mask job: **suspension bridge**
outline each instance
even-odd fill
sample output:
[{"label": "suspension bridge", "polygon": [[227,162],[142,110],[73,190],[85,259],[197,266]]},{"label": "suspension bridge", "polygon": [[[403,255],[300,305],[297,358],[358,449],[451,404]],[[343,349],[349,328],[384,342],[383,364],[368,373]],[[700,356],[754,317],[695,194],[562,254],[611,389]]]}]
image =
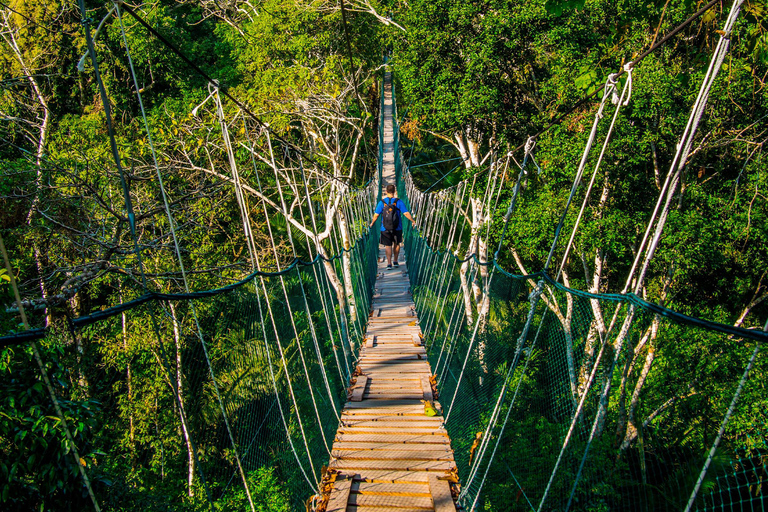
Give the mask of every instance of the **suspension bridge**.
[{"label": "suspension bridge", "polygon": [[[606,294],[569,288],[563,271],[617,117],[630,100],[633,62],[623,68],[627,81],[609,78],[544,268],[535,273],[512,273],[498,262],[528,172],[536,165],[532,140],[519,166],[506,154],[469,179],[431,194],[418,188],[401,151],[394,79],[388,69],[380,79],[379,174],[360,189],[308,166],[295,149],[283,143],[284,166],[277,164],[271,131],[247,115],[227,117],[226,97],[212,82],[209,98],[192,112],[220,124],[218,150],[230,167],[223,179],[236,198],[252,271],[247,277],[206,291],[179,290],[171,294],[154,290],[145,281],[140,294],[109,308],[44,328],[27,329],[0,339],[1,344],[29,347],[48,402],[82,494],[96,511],[125,499],[132,477],[145,473],[164,484],[148,491],[162,506],[165,490],[178,487],[200,509],[272,510],[281,499],[289,509],[334,512],[485,510],[582,510],[764,510],[766,501],[762,486],[766,473],[765,419],[742,398],[761,396],[764,383],[748,377],[766,365],[759,351],[767,333],[686,316],[640,298],[643,279],[656,250],[709,92],[723,61],[739,1],[727,21],[663,187],[622,293]],[[400,268],[386,270],[378,243],[378,226],[367,228],[383,185],[397,183],[398,194],[417,218],[418,230],[405,226],[405,257]],[[704,382],[702,361],[692,356],[705,345],[728,369]],[[42,349],[59,345],[77,348],[59,374],[56,353]],[[257,220],[268,229],[271,247],[259,247],[251,227]],[[100,392],[124,389],[124,402],[99,402]],[[729,438],[729,424],[750,425],[748,439]],[[115,343],[131,353],[125,360],[113,362],[107,349]],[[565,224],[580,199],[582,203],[568,241]],[[104,448],[126,462],[103,467]],[[173,233],[174,253],[183,274],[185,259]],[[156,381],[137,382],[135,375],[153,370]],[[80,366],[89,349],[99,368]],[[127,218],[134,214],[125,184]],[[169,227],[178,226],[165,202]],[[595,160],[587,186],[586,163]],[[141,268],[141,251],[135,242],[137,266]],[[270,176],[271,192],[258,176]],[[116,166],[122,165],[113,138]],[[600,124],[610,124],[600,141]]]}]

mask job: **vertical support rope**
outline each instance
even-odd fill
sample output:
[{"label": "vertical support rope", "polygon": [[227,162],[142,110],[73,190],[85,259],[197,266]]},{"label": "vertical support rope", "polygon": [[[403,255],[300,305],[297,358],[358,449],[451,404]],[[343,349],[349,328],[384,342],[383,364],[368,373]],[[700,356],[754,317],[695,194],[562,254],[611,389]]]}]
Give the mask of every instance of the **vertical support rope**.
[{"label": "vertical support rope", "polygon": [[[110,102],[100,74],[98,61],[87,15],[84,0],[78,0],[88,50],[94,70],[94,74],[105,115],[111,152],[119,174],[124,203],[133,245],[133,251],[136,256],[143,290],[147,293],[149,289],[141,251],[138,244],[138,237],[136,232],[135,215],[128,185],[117,146],[114,130]],[[172,388],[172,393],[176,402],[183,427],[188,434],[193,458],[211,510],[214,508],[210,492],[199,460],[197,447],[188,424],[185,411],[180,398],[178,383],[174,380],[163,343],[153,304],[149,308],[151,322],[160,351],[161,360]]]},{"label": "vertical support rope", "polygon": [[[134,69],[133,62],[124,27],[119,3],[115,2],[114,4],[119,23],[129,65],[129,70],[136,90],[143,121],[147,135],[167,218],[172,235],[175,251],[182,275],[185,292],[190,293],[189,285],[183,260],[180,249],[172,215],[158,162],[153,139],[149,127],[140,89]],[[205,342],[194,302],[190,303],[196,327],[198,338],[202,346],[208,368],[213,384],[219,407],[222,414],[244,488],[252,512],[256,512],[239,452],[220,393],[217,379],[211,363],[206,342]],[[231,147],[228,138],[225,142],[230,153]],[[251,250],[252,236],[249,249],[253,258],[253,251]],[[220,99],[217,94],[218,105],[220,110]],[[246,233],[250,233],[248,224]]]}]

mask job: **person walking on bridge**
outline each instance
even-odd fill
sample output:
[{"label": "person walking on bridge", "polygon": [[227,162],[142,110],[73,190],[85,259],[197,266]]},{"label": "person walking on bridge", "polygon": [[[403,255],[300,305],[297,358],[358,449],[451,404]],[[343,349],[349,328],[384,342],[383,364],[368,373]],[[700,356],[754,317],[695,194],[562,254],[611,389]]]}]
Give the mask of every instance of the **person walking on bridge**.
[{"label": "person walking on bridge", "polygon": [[385,246],[385,250],[388,264],[386,269],[392,269],[393,265],[399,267],[398,259],[400,250],[400,244],[402,244],[402,224],[401,217],[404,216],[411,221],[414,228],[416,227],[415,220],[408,211],[406,205],[399,199],[395,197],[395,185],[389,184],[386,189],[386,197],[379,202],[375,210],[373,218],[369,226],[372,227],[380,216],[382,217],[381,231],[380,236],[380,243]]}]

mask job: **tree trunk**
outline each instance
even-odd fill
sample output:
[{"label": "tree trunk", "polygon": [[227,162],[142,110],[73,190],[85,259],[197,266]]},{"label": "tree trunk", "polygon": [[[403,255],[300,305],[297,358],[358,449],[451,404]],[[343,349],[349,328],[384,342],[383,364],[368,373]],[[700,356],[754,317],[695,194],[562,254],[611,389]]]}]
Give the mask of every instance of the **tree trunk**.
[{"label": "tree trunk", "polygon": [[322,245],[322,241],[316,238],[315,243],[316,249],[318,253],[322,258],[324,268],[330,282],[335,292],[339,307],[339,316],[341,344],[346,343],[350,350],[353,350],[350,340],[347,319],[345,312],[347,310],[345,290],[332,262],[327,260],[327,253]]},{"label": "tree trunk", "polygon": [[[129,438],[130,446],[132,467],[135,468],[136,462],[135,430],[134,425],[133,402],[132,362],[129,351],[126,312],[121,312],[121,327],[123,350],[127,359],[126,366],[126,379],[128,407]],[[123,303],[122,286],[119,286],[119,300],[121,304]]]},{"label": "tree trunk", "polygon": [[[82,340],[82,337],[75,333],[74,338],[75,346],[77,357],[77,366],[78,392],[83,393],[83,396],[90,397],[88,378],[83,371],[84,361],[84,348]],[[71,310],[73,317],[78,317],[80,313],[79,301],[80,297],[79,293],[75,293],[69,301]]]},{"label": "tree trunk", "polygon": [[[16,39],[12,26],[7,17],[8,12],[4,12],[3,17],[8,30],[1,31],[3,38],[12,50],[21,70],[29,85],[33,95],[39,104],[42,111],[42,121],[37,126],[38,134],[36,143],[36,164],[35,193],[29,210],[26,217],[26,223],[31,229],[33,216],[39,205],[42,180],[42,170],[41,165],[46,143],[50,120],[50,113],[47,102],[35,78],[36,70],[31,69],[28,65]],[[41,253],[37,240],[33,237],[33,250],[39,285],[43,299],[47,299],[48,296],[44,279],[44,272]],[[46,327],[50,326],[52,319],[50,308],[46,308],[45,323]],[[30,121],[31,126],[35,126],[36,122]]]},{"label": "tree trunk", "polygon": [[351,255],[349,251],[352,247],[348,228],[349,228],[347,220],[342,208],[338,210],[339,225],[344,251],[342,257],[342,265],[344,284],[346,295],[346,300],[350,316],[350,320],[354,323],[357,319],[356,304],[351,269]]},{"label": "tree trunk", "polygon": [[467,324],[471,326],[474,322],[473,304],[467,274],[469,267],[469,261],[466,261],[461,264],[459,273],[466,319],[467,319]]},{"label": "tree trunk", "polygon": [[187,423],[185,420],[186,416],[184,401],[182,361],[182,355],[179,324],[173,302],[169,302],[169,307],[172,317],[175,347],[176,353],[176,379],[178,394],[178,404],[179,402],[182,429],[187,450],[187,474],[188,494],[189,498],[194,496],[194,490],[193,486],[194,482],[195,464],[195,460],[193,448]]}]

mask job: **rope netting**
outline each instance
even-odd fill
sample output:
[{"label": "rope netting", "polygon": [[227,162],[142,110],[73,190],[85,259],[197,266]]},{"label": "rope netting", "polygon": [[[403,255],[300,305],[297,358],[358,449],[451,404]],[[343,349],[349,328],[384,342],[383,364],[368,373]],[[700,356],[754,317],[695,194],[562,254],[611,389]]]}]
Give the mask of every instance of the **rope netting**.
[{"label": "rope netting", "polygon": [[[485,268],[495,276],[483,292],[488,303],[487,319],[481,330],[467,323],[463,304],[462,259],[423,238],[412,235],[406,251],[429,359],[436,378],[462,484],[461,503],[470,510],[474,504],[481,510],[558,510],[563,509],[684,510],[739,380],[759,342],[668,318],[647,304],[638,306],[621,350],[615,351],[620,325],[601,335],[596,310],[624,319],[633,303],[627,298],[601,296],[564,288],[542,274],[529,276],[511,275],[492,263],[481,264],[473,255],[468,261],[467,280],[471,283]],[[760,505],[764,497],[760,487],[766,468],[764,393],[762,377],[768,369],[763,356],[751,370],[757,377],[748,380],[726,433],[726,443],[717,453],[693,508],[719,510]],[[452,212],[444,211],[436,216],[454,218]],[[536,308],[531,307],[540,289],[541,297]],[[642,389],[642,401],[635,393]]]},{"label": "rope netting", "polygon": [[[73,321],[69,330],[63,326],[49,329],[39,344],[58,398],[63,405],[98,501],[104,506],[116,506],[134,497],[153,509],[169,505],[186,492],[205,509],[205,502],[255,510],[291,510],[303,508],[306,497],[318,493],[323,461],[328,459],[364,325],[339,304],[324,265],[331,264],[338,276],[344,273],[342,253],[326,261],[319,257],[311,262],[295,261],[280,272],[258,272],[224,289],[190,294],[151,294],[128,304]],[[374,280],[377,240],[365,232],[350,249],[352,294],[360,310],[367,312]],[[49,400],[35,384],[39,377],[28,346],[19,346],[12,353],[14,366],[29,369],[3,382],[4,395],[12,400],[18,387],[36,390],[31,398],[42,417],[55,417]],[[370,205],[378,190],[374,182],[365,189],[349,195],[345,202]],[[157,337],[152,332],[152,315],[157,319]],[[134,488],[138,481],[149,487]],[[40,439],[30,434],[29,443]]]},{"label": "rope netting", "polygon": [[[622,294],[591,293],[570,288],[563,272],[618,116],[631,97],[633,62],[624,66],[627,77],[622,87],[615,75],[609,76],[597,114],[543,270],[530,275],[516,275],[501,267],[505,236],[533,167],[533,141],[529,139],[521,165],[511,165],[511,155],[494,156],[486,170],[473,169],[466,180],[437,192],[420,191],[401,154],[398,160],[399,194],[418,218],[418,232],[406,227],[406,254],[414,298],[461,480],[459,503],[469,510],[757,510],[765,507],[764,480],[768,473],[764,382],[768,363],[759,351],[767,330],[745,329],[687,316],[639,298],[648,265],[658,247],[665,221],[711,88],[728,47],[728,35],[740,6],[738,0],[732,9],[651,218]],[[603,139],[588,186],[581,188],[592,146]],[[607,131],[597,127],[612,102],[615,106]],[[569,206],[584,197],[579,215],[569,214]],[[565,244],[566,228],[572,232]]]},{"label": "rope netting", "polygon": [[[0,489],[0,502],[23,509],[41,509],[65,502],[70,509],[217,510],[284,511],[317,505],[327,462],[364,331],[376,274],[377,240],[368,224],[380,192],[378,178],[361,185],[357,146],[375,145],[375,130],[333,117],[324,97],[306,99],[299,122],[315,115],[317,138],[329,133],[330,144],[354,143],[331,151],[338,165],[320,163],[281,137],[291,128],[269,128],[213,82],[185,123],[200,138],[196,148],[180,138],[160,141],[160,134],[179,132],[181,124],[147,114],[133,69],[127,38],[123,39],[143,121],[137,131],[147,138],[145,144],[126,144],[112,122],[106,91],[101,87],[110,138],[94,142],[91,165],[119,171],[126,214],[114,238],[126,242],[118,279],[102,273],[89,285],[91,294],[115,306],[71,319],[33,301],[9,300],[0,324],[14,333],[0,338],[3,357],[3,433],[11,432],[0,469],[8,479]],[[137,163],[126,180],[122,161]],[[119,211],[120,193],[105,189]],[[236,254],[220,254],[217,243],[236,249]],[[91,44],[90,54],[98,82],[98,60]],[[72,162],[55,162],[50,167],[65,169]],[[191,208],[181,206],[188,197],[198,202]],[[171,154],[190,158],[168,163]],[[150,241],[157,232],[162,242]]]}]

